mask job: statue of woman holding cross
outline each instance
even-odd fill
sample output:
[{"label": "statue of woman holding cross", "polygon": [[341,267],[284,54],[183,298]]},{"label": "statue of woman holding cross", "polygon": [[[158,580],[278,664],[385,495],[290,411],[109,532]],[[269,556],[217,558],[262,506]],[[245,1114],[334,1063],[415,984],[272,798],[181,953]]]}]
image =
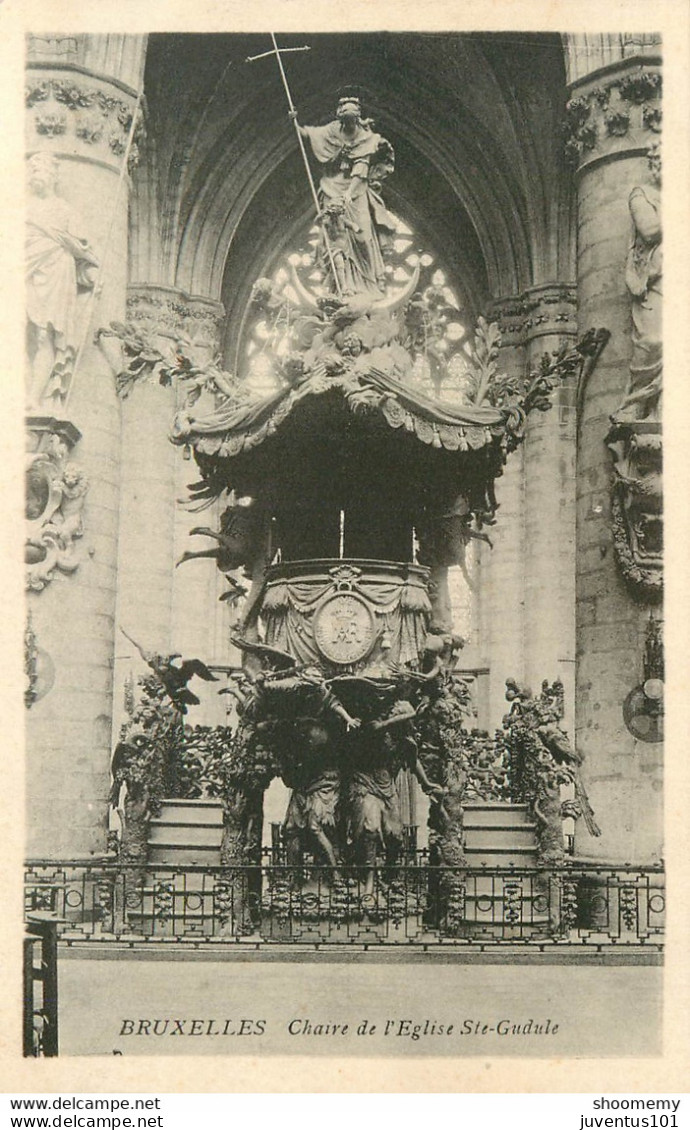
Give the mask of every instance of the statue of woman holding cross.
[{"label": "statue of woman holding cross", "polygon": [[[343,297],[362,294],[380,298],[385,289],[384,254],[397,228],[395,218],[387,211],[379,194],[380,183],[394,169],[394,152],[389,142],[373,131],[371,121],[362,118],[359,98],[352,96],[340,97],[335,120],[323,126],[302,126],[294,121],[300,136],[308,140],[315,158],[323,167],[319,187],[320,218],[322,223],[321,258],[330,280],[331,290]],[[294,110],[290,116],[296,118]]]}]

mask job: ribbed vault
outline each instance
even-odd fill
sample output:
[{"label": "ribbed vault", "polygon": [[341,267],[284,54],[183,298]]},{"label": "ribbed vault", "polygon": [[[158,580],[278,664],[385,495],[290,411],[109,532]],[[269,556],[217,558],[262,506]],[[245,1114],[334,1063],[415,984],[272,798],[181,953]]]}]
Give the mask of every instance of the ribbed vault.
[{"label": "ribbed vault", "polygon": [[[564,52],[557,36],[383,34],[279,36],[282,46],[297,46],[308,40],[312,51],[288,57],[289,74],[302,121],[314,124],[331,118],[340,86],[357,82],[365,110],[396,149],[397,169],[385,186],[386,203],[412,227],[423,244],[440,254],[471,317],[493,297],[515,294],[536,283],[570,276],[571,222],[568,182],[562,165],[560,125],[565,98]],[[223,300],[228,311],[227,345],[236,337],[251,284],[293,243],[313,215],[311,201],[274,60],[246,64],[245,58],[271,47],[267,36],[200,35],[154,36],[150,38],[145,81],[148,138],[134,192],[132,281],[153,282]]]}]

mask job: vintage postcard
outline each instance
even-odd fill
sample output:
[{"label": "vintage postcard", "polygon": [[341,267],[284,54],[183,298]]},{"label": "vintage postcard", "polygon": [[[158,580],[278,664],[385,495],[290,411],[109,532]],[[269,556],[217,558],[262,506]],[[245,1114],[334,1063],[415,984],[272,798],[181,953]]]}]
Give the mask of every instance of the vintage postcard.
[{"label": "vintage postcard", "polygon": [[[16,685],[26,826],[8,832],[9,888],[22,891],[25,923],[7,971],[23,998],[2,1038],[28,1085],[90,1089],[217,1088],[220,1057],[253,1064],[257,1089],[310,1089],[337,1065],[340,1089],[356,1088],[378,1062],[383,1089],[586,1089],[625,1080],[627,1089],[680,1089],[687,1049],[676,1011],[688,989],[680,961],[689,923],[679,868],[688,780],[680,718],[685,630],[682,396],[687,163],[687,7],[632,3],[608,14],[558,5],[436,5],[423,13],[389,3],[340,7],[210,5],[196,16],[179,5],[0,8],[5,33],[8,163],[19,191],[7,211],[7,312],[18,361],[6,374],[18,437],[11,547],[4,562],[23,654],[7,668]],[[664,290],[663,242],[673,283]]]}]

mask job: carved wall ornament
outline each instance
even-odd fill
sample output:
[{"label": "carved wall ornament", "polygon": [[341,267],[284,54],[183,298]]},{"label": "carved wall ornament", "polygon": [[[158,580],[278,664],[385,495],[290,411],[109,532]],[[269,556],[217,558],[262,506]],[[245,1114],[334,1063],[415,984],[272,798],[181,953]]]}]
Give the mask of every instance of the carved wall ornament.
[{"label": "carved wall ornament", "polygon": [[662,89],[662,74],[658,71],[641,69],[620,79],[613,85],[617,87],[619,95],[622,99],[635,105],[642,105],[649,100],[661,95]]},{"label": "carved wall ornament", "polygon": [[81,87],[68,81],[52,79],[51,86],[55,100],[63,104],[70,110],[75,110],[91,106],[97,101],[97,94],[96,90]]},{"label": "carved wall ornament", "polygon": [[221,304],[210,300],[190,298],[179,291],[155,287],[137,287],[131,289],[127,299],[127,319],[125,323],[115,322],[98,330],[96,340],[114,371],[118,396],[126,398],[141,380],[156,379],[164,388],[179,383],[185,389],[187,404],[194,404],[205,390],[220,397],[240,393],[238,382],[219,369],[216,360],[220,345],[220,334],[224,312]]},{"label": "carved wall ornament", "polygon": [[127,319],[135,325],[147,328],[149,332],[165,333],[169,331],[182,338],[187,337],[191,345],[204,345],[216,352],[220,349],[220,337],[224,316],[223,305],[210,299],[192,298],[179,291],[167,291],[163,288],[131,287],[127,299]]},{"label": "carved wall ornament", "polygon": [[25,85],[25,104],[27,109],[31,109],[36,105],[47,100],[50,96],[51,90],[51,83],[47,80],[43,80],[32,84]]},{"label": "carved wall ornament", "polygon": [[[36,132],[44,136],[55,137],[71,133],[81,141],[90,146],[101,145],[119,158],[125,153],[132,123],[132,106],[122,99],[107,93],[102,87],[84,84],[80,75],[78,80],[40,76],[25,86],[25,101],[27,110],[34,111],[34,127]],[[143,114],[139,111],[128,161],[128,168],[131,172],[138,161],[139,149],[144,135]]]},{"label": "carved wall ornament", "polygon": [[643,121],[645,126],[651,131],[657,133],[661,132],[662,126],[662,112],[661,107],[645,105],[643,108]]},{"label": "carved wall ornament", "polygon": [[626,698],[623,707],[623,715],[627,728],[636,739],[648,743],[662,742],[664,734],[664,663],[663,622],[651,613],[646,627],[643,657],[643,669],[642,682],[633,689]]},{"label": "carved wall ornament", "polygon": [[612,136],[625,136],[628,130],[630,123],[630,115],[622,110],[615,113],[607,114],[604,120],[608,134]]},{"label": "carved wall ornament", "polygon": [[78,52],[78,37],[61,35],[39,35],[31,32],[27,37],[27,57],[31,60],[48,58],[52,60],[60,58],[62,62],[71,59],[76,60]]},{"label": "carved wall ornament", "polygon": [[24,637],[24,659],[26,683],[24,693],[25,706],[29,710],[36,700],[36,688],[38,681],[38,650],[35,633],[33,628],[31,614],[28,613]]},{"label": "carved wall ornament", "polygon": [[126,138],[117,133],[113,132],[108,136],[108,144],[113,153],[120,158],[126,152]]},{"label": "carved wall ornament", "polygon": [[67,132],[67,119],[65,115],[60,113],[48,113],[36,115],[35,124],[36,130],[39,134],[50,137],[60,136]]},{"label": "carved wall ornament", "polygon": [[375,616],[369,604],[360,596],[351,592],[338,592],[326,598],[314,613],[313,624],[314,640],[321,654],[328,660],[339,665],[348,665],[359,662],[369,653],[375,641],[376,633]]},{"label": "carved wall ornament", "polygon": [[525,343],[529,338],[540,335],[569,333],[575,335],[577,328],[577,292],[574,284],[565,283],[533,288],[516,297],[496,300],[490,307],[489,319],[497,322],[503,344],[519,345]]},{"label": "carved wall ornament", "polygon": [[28,421],[35,447],[27,456],[26,479],[26,510],[27,536],[25,545],[26,583],[28,590],[41,591],[54,577],[55,572],[74,573],[80,564],[77,543],[83,535],[82,515],[88,483],[85,473],[69,456],[79,434],[72,426],[60,421],[45,419]]},{"label": "carved wall ornament", "polygon": [[76,136],[83,140],[88,144],[94,144],[100,141],[103,135],[105,124],[105,120],[102,115],[94,113],[80,118],[76,125],[75,130]]},{"label": "carved wall ornament", "polygon": [[662,446],[661,426],[658,421],[624,424],[614,424],[608,434],[606,442],[614,462],[612,493],[612,530],[616,559],[624,579],[638,599],[655,603],[661,600],[663,589],[663,525]]},{"label": "carved wall ornament", "polygon": [[663,583],[663,517],[661,405],[663,374],[662,311],[662,237],[660,199],[660,158],[658,142],[649,148],[650,183],[636,186],[630,194],[629,202],[632,224],[632,239],[625,270],[625,279],[631,302],[632,328],[632,350],[628,384],[623,401],[611,418],[612,425],[605,441],[613,458],[612,511],[613,535],[617,561],[627,583],[639,598],[655,602],[661,598]]},{"label": "carved wall ornament", "polygon": [[25,707],[29,709],[49,692],[55,681],[55,668],[51,657],[38,644],[30,611],[27,616],[24,639],[24,659],[26,683],[24,694]]}]

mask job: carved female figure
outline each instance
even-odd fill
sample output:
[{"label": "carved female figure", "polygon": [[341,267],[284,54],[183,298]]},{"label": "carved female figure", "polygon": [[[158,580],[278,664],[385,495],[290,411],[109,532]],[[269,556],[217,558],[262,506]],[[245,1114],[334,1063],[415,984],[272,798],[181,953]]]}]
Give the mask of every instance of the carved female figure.
[{"label": "carved female figure", "polygon": [[29,193],[26,226],[26,282],[27,348],[30,371],[29,400],[34,405],[51,396],[64,396],[68,388],[77,351],[78,326],[77,321],[79,291],[93,289],[94,282],[89,270],[99,264],[87,241],[76,234],[78,222],[72,208],[57,192],[58,162],[51,154],[37,153],[28,162]]},{"label": "carved female figure", "polygon": [[662,382],[662,237],[660,194],[660,160],[658,150],[653,149],[649,156],[652,184],[634,186],[630,194],[629,207],[633,224],[633,238],[627,261],[625,279],[631,299],[633,353],[630,364],[630,378],[626,396],[614,419],[617,423],[659,419]]}]

